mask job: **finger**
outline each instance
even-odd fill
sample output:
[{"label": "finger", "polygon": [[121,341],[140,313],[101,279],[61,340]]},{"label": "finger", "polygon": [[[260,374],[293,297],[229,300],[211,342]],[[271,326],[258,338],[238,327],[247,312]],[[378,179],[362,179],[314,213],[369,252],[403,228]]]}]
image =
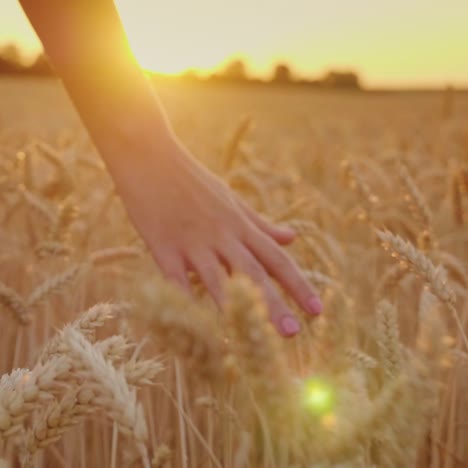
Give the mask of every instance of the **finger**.
[{"label": "finger", "polygon": [[192,290],[185,269],[183,258],[175,252],[159,252],[158,254],[154,254],[155,259],[162,273],[167,280],[177,285],[189,295],[192,296]]},{"label": "finger", "polygon": [[197,272],[206,289],[218,307],[218,308],[222,309],[224,304],[224,295],[223,286],[227,277],[227,274],[220,261],[214,252],[209,250],[205,250],[188,253],[188,259],[193,270]]},{"label": "finger", "polygon": [[263,232],[272,238],[278,243],[282,245],[286,245],[291,243],[294,239],[296,235],[296,233],[292,228],[284,226],[279,226],[267,220],[261,215],[251,208],[243,201],[239,199],[239,202],[243,210],[250,220]]},{"label": "finger", "polygon": [[252,253],[265,268],[270,275],[278,281],[278,282],[303,310],[311,314],[318,314],[322,311],[323,307],[316,291],[309,283],[293,259],[270,238],[261,232],[257,232],[252,234],[247,240],[247,246]]},{"label": "finger", "polygon": [[240,244],[237,248],[232,250],[228,254],[228,260],[231,265],[231,269],[245,274],[250,277],[253,281],[260,289],[268,309],[271,321],[280,334],[285,337],[291,337],[298,333],[300,329],[299,323],[294,316],[292,312],[274,286],[266,271],[244,245]]}]

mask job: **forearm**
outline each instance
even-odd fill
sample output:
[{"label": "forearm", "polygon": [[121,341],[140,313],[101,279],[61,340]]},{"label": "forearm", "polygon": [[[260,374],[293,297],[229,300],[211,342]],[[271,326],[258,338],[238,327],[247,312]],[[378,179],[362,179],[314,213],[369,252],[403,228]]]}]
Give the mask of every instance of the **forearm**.
[{"label": "forearm", "polygon": [[42,42],[45,50],[55,70],[62,80],[91,137],[109,166],[120,166],[118,147],[128,140],[143,142],[150,137],[152,144],[160,144],[161,150],[173,136],[166,118],[151,85],[138,65],[130,50],[124,30],[112,0],[21,0],[21,4]]}]

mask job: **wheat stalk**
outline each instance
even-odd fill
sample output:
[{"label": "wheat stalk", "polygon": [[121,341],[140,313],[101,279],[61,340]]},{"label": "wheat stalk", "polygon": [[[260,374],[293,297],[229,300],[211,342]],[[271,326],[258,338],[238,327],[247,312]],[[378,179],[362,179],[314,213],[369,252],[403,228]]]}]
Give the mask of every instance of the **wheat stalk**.
[{"label": "wheat stalk", "polygon": [[252,124],[252,120],[250,116],[246,116],[241,120],[231,138],[225,149],[224,164],[224,169],[228,170],[232,167],[237,155],[237,151],[240,143],[248,131]]}]

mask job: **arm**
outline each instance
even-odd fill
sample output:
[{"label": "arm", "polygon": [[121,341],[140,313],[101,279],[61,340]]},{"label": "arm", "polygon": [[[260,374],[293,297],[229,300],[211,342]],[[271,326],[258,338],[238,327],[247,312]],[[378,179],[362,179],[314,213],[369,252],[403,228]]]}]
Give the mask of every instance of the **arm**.
[{"label": "arm", "polygon": [[[129,47],[118,13],[111,0],[20,0],[22,5],[36,31],[55,70],[61,79],[82,120],[110,170],[128,164],[128,156],[121,155],[124,160],[117,160],[118,152],[114,151],[136,136],[146,139],[142,145],[146,145],[149,139],[160,147],[166,141],[174,138],[168,122],[149,82],[139,67]],[[160,157],[163,153],[159,151],[151,156]]]},{"label": "arm", "polygon": [[150,249],[157,264],[166,277],[190,293],[186,271],[196,271],[217,304],[222,307],[224,301],[222,285],[227,270],[241,272],[251,277],[262,290],[273,324],[285,337],[299,332],[299,325],[292,312],[271,281],[276,280],[307,313],[318,314],[322,307],[319,299],[294,262],[279,245],[291,242],[295,234],[289,230],[272,225],[248,207],[219,179],[195,161],[176,138],[152,89],[130,51],[122,25],[111,0],[21,0],[21,4],[42,41],[46,52],[69,94],[81,118],[114,180],[130,217]]}]

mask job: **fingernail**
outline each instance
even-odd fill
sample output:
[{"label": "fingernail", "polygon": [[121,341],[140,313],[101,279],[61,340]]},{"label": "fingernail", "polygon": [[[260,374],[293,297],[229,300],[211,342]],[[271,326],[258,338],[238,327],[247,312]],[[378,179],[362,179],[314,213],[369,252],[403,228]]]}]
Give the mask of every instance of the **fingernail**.
[{"label": "fingernail", "polygon": [[323,305],[320,299],[319,298],[314,296],[309,299],[307,304],[307,308],[310,313],[315,314],[317,315],[321,313],[323,309]]},{"label": "fingernail", "polygon": [[293,317],[289,316],[286,316],[282,318],[280,323],[281,329],[285,335],[290,336],[297,334],[300,330],[300,328],[299,324]]},{"label": "fingernail", "polygon": [[287,233],[288,235],[292,236],[296,236],[296,231],[292,228],[286,225],[280,225],[281,229]]}]

